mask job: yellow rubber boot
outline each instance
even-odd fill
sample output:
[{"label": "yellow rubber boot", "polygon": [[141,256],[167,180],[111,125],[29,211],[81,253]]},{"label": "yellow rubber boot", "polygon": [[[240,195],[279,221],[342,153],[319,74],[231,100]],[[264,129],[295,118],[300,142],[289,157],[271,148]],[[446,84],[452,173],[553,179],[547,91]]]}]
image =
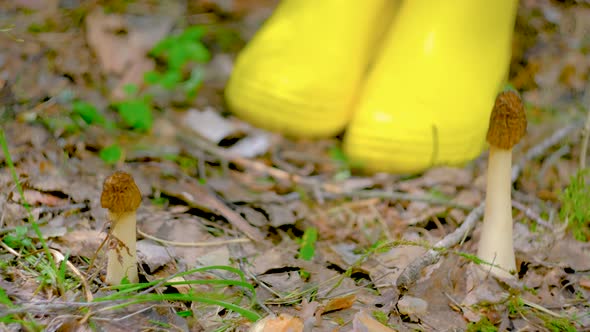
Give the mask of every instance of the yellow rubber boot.
[{"label": "yellow rubber boot", "polygon": [[404,1],[384,41],[383,48],[369,76],[345,138],[344,149],[353,163],[370,171],[385,171],[401,173],[416,173],[435,165],[460,165],[478,156],[485,146],[485,136],[495,96],[502,86],[508,71],[511,52],[511,42],[518,0],[412,0]]},{"label": "yellow rubber boot", "polygon": [[371,59],[379,37],[385,32],[399,1],[389,0],[283,0],[266,23],[238,56],[225,92],[226,100],[231,111],[243,119],[257,126],[298,137],[327,137],[341,132],[350,120],[353,104],[357,99],[368,64]]}]

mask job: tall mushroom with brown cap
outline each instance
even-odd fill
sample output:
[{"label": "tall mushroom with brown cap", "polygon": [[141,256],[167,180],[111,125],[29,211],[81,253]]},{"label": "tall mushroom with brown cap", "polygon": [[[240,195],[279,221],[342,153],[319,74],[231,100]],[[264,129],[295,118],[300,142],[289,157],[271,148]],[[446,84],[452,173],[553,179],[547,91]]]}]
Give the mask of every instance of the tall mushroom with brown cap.
[{"label": "tall mushroom with brown cap", "polygon": [[490,145],[488,164],[486,197],[482,231],[478,249],[478,257],[494,265],[488,270],[493,274],[500,277],[511,277],[511,271],[516,270],[513,242],[513,226],[511,196],[511,188],[512,184],[511,177],[512,149],[526,133],[527,121],[523,104],[518,94],[513,91],[504,91],[497,96],[491,115],[487,136],[487,140]]},{"label": "tall mushroom with brown cap", "polygon": [[108,218],[111,223],[111,241],[107,253],[107,269],[106,282],[111,285],[119,284],[125,276],[131,282],[138,282],[138,277],[136,251],[136,212],[141,202],[141,193],[134,180],[130,174],[118,171],[105,179],[101,199],[101,207],[108,209]]}]

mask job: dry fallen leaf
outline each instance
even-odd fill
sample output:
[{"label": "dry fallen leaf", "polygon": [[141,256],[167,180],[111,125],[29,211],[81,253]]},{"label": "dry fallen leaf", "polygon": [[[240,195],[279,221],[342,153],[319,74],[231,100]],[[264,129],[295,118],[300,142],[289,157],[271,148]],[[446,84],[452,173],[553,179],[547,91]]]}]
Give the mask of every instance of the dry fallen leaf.
[{"label": "dry fallen leaf", "polygon": [[99,230],[72,230],[59,237],[56,241],[59,243],[62,248],[66,248],[72,257],[73,256],[92,257],[106,236],[106,233]]},{"label": "dry fallen leaf", "polygon": [[169,251],[163,246],[151,240],[147,239],[144,239],[137,242],[137,254],[138,258],[141,262],[149,267],[149,271],[152,272],[169,263],[173,261],[173,251]]},{"label": "dry fallen leaf", "polygon": [[85,20],[86,28],[86,37],[89,45],[96,53],[103,71],[107,74],[115,74],[124,77],[112,91],[112,98],[119,99],[125,97],[123,86],[128,84],[141,85],[143,81],[143,73],[154,66],[153,61],[147,58],[147,54],[157,42],[164,38],[171,29],[177,16],[182,10],[178,3],[174,1],[167,1],[166,15],[150,16],[138,16],[111,14],[106,14],[102,8],[98,8],[87,15]]},{"label": "dry fallen leaf", "polygon": [[271,136],[269,133],[261,131],[255,131],[250,133],[250,135],[242,139],[228,149],[229,152],[236,155],[247,158],[251,158],[259,156],[265,154],[269,149],[271,145]]},{"label": "dry fallen leaf", "polygon": [[303,323],[301,319],[292,316],[287,314],[282,314],[277,317],[270,316],[263,319],[257,322],[249,331],[252,332],[303,332]]},{"label": "dry fallen leaf", "polygon": [[200,184],[195,180],[191,178],[185,178],[181,183],[176,180],[163,180],[159,189],[166,194],[180,199],[186,202],[189,206],[198,208],[217,213],[224,217],[236,228],[248,237],[258,243],[262,241],[264,237],[260,231],[251,225],[241,216],[235,211],[227,206],[222,200],[217,197],[206,187]]},{"label": "dry fallen leaf", "polygon": [[122,15],[112,14],[105,14],[102,8],[98,8],[86,16],[87,39],[90,46],[96,53],[101,66],[106,73],[122,74],[138,59],[146,57],[147,52],[170,31],[173,22],[171,17],[144,17],[143,20],[132,20],[128,17]]},{"label": "dry fallen leaf", "polygon": [[182,120],[186,126],[201,136],[213,143],[217,144],[225,138],[235,133],[237,129],[236,125],[230,120],[221,116],[216,110],[211,107],[207,107],[202,111],[191,109],[186,112]]},{"label": "dry fallen leaf", "polygon": [[320,315],[316,315],[317,310],[320,305],[317,301],[313,301],[309,302],[305,297],[301,303],[299,316],[303,321],[306,332],[312,329],[314,325],[319,325],[322,319]]},{"label": "dry fallen leaf", "polygon": [[422,314],[426,314],[428,307],[428,303],[422,299],[415,297],[406,295],[401,298],[397,303],[397,307],[400,313],[405,315]]},{"label": "dry fallen leaf", "polygon": [[473,178],[472,171],[466,168],[440,167],[429,169],[423,176],[422,176],[415,179],[404,181],[399,184],[400,188],[405,191],[411,191],[418,187],[419,188],[431,188],[443,185],[451,185],[454,187],[466,187],[472,184]]},{"label": "dry fallen leaf", "polygon": [[51,194],[38,191],[34,190],[30,190],[26,189],[28,190],[24,190],[24,197],[26,202],[32,205],[36,205],[39,204],[47,206],[60,206],[68,203],[68,200],[61,198]]},{"label": "dry fallen leaf", "polygon": [[587,289],[590,289],[590,277],[586,276],[584,276],[580,278],[579,282],[580,286],[581,286]]},{"label": "dry fallen leaf", "polygon": [[354,317],[353,322],[353,332],[394,332],[396,331],[382,324],[376,320],[368,313],[364,310],[357,313]]},{"label": "dry fallen leaf", "polygon": [[352,307],[356,299],[356,295],[355,294],[351,294],[343,297],[336,298],[330,299],[330,300],[323,308],[323,313],[325,313],[346,309]]}]

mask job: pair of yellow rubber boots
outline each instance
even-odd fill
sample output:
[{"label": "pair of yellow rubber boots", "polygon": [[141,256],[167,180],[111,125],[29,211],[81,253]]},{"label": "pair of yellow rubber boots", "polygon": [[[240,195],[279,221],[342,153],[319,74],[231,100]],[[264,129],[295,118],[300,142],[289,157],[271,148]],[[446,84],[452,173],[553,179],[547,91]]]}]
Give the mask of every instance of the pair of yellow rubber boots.
[{"label": "pair of yellow rubber boots", "polygon": [[266,23],[239,55],[225,92],[228,105],[235,114],[257,126],[297,137],[330,137],[345,130],[344,149],[351,163],[369,171],[383,171],[399,173],[415,173],[437,165],[460,165],[478,156],[485,147],[485,136],[495,97],[505,83],[511,55],[511,42],[518,0],[283,0]]}]

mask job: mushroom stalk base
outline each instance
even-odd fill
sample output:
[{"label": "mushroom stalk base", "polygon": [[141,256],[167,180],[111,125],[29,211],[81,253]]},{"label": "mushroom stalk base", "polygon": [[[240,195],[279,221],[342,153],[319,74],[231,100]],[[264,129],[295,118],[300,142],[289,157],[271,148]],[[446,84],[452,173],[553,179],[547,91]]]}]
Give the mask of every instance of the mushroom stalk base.
[{"label": "mushroom stalk base", "polygon": [[489,154],[487,180],[486,202],[482,229],[479,242],[478,251],[478,257],[486,262],[491,263],[495,266],[485,264],[479,265],[484,271],[489,272],[496,276],[505,278],[513,276],[509,273],[516,270],[513,243],[513,226],[511,196],[511,175],[512,151],[491,146]]},{"label": "mushroom stalk base", "polygon": [[106,282],[111,285],[119,285],[125,276],[132,283],[138,282],[138,277],[136,251],[136,211],[123,213],[113,213],[109,212],[109,216],[112,226],[111,240],[107,253],[107,260],[108,258],[107,269]]}]

